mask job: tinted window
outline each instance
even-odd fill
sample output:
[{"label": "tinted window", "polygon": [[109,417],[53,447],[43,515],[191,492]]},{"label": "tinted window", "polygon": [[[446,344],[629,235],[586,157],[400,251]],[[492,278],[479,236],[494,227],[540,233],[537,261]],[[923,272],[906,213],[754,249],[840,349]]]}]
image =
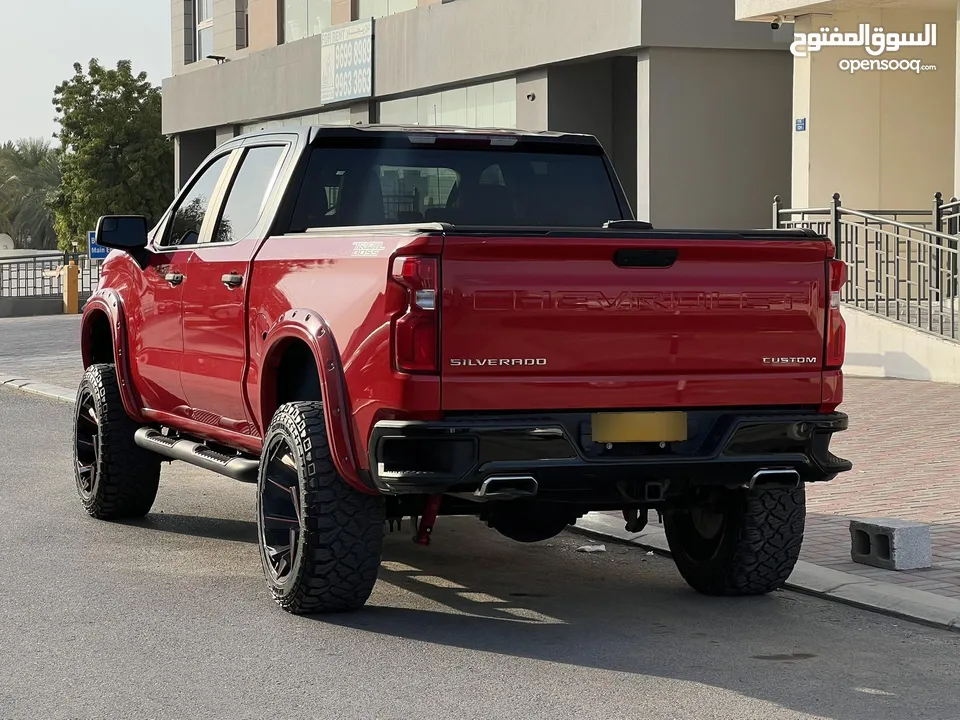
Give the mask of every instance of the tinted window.
[{"label": "tinted window", "polygon": [[253,147],[246,152],[228,194],[224,209],[213,236],[212,242],[232,242],[244,239],[253,232],[262,213],[265,201],[284,150],[284,146]]},{"label": "tinted window", "polygon": [[431,221],[449,222],[454,224],[549,227],[600,227],[608,220],[624,219],[602,156],[589,151],[565,152],[534,152],[511,149],[469,149],[340,147],[313,150],[290,228],[296,232],[313,227],[371,225]]},{"label": "tinted window", "polygon": [[196,180],[177,208],[175,212],[163,245],[193,245],[199,242],[200,231],[213,193],[229,158],[229,153],[220,157],[204,171]]}]

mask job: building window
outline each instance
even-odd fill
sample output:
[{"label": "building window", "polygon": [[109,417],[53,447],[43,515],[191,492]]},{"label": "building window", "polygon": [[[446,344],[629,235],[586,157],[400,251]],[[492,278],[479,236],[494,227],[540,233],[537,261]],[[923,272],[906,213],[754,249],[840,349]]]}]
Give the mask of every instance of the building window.
[{"label": "building window", "polygon": [[418,113],[418,97],[411,97],[390,101],[382,102],[379,106],[379,122],[383,124],[394,125],[402,125],[415,124]]},{"label": "building window", "polygon": [[317,35],[329,28],[331,24],[332,10],[332,4],[331,0],[308,0],[307,14],[308,20],[308,36]]},{"label": "building window", "polygon": [[359,0],[358,9],[358,16],[360,19],[384,17],[390,15],[415,9],[418,7],[418,0]]},{"label": "building window", "polygon": [[238,10],[238,18],[242,24],[242,28],[239,34],[241,44],[239,45],[238,49],[246,48],[249,47],[249,0],[241,0]]},{"label": "building window", "polygon": [[265,120],[240,126],[240,134],[262,130],[275,129],[281,129],[285,127],[292,127],[316,125],[351,125],[351,112],[349,108],[339,109],[305,115]]},{"label": "building window", "polygon": [[448,125],[475,128],[516,128],[516,80],[511,78],[491,83],[456,88],[426,95],[383,102],[379,104],[379,121],[384,124],[405,125]]},{"label": "building window", "polygon": [[319,34],[331,26],[331,0],[284,0],[283,5],[284,20],[283,24],[284,32],[283,42],[288,43]]},{"label": "building window", "polygon": [[196,53],[195,57],[197,61],[202,60],[214,53],[214,43],[213,10],[214,0],[194,0],[196,35]]}]

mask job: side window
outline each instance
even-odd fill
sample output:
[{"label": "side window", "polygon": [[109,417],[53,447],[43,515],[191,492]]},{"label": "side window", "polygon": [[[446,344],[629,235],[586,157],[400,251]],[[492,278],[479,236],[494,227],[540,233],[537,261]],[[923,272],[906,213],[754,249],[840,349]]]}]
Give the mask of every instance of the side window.
[{"label": "side window", "polygon": [[229,160],[230,154],[228,153],[215,160],[197,179],[181,201],[174,213],[162,244],[164,246],[194,245],[199,242],[200,231],[214,191],[221,176]]},{"label": "side window", "polygon": [[237,174],[228,193],[222,214],[213,233],[212,242],[228,243],[242,240],[250,235],[255,228],[263,211],[267,196],[273,184],[285,146],[264,146],[251,148],[246,151]]}]

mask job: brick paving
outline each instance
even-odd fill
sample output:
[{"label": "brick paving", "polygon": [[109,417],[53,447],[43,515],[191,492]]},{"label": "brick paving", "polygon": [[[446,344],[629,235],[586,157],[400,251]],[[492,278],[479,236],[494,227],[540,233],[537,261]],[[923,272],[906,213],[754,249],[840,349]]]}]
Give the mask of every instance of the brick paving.
[{"label": "brick paving", "polygon": [[[842,410],[850,416],[850,430],[835,436],[832,451],[853,461],[855,468],[829,483],[808,487],[807,532],[801,559],[849,573],[960,598],[960,422],[960,386],[930,382],[847,377]],[[930,523],[933,548],[932,569],[894,572],[867,567],[850,561],[849,519],[887,517]]]}]

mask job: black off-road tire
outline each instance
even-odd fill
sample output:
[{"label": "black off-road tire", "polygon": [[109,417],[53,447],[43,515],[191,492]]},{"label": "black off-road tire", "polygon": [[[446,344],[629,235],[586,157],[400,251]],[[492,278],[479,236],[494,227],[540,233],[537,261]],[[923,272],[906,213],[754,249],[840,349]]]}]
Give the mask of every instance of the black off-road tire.
[{"label": "black off-road tire", "polygon": [[[149,512],[156,498],[160,479],[161,457],[135,444],[133,435],[140,426],[129,418],[123,406],[116,370],[112,364],[96,364],[86,370],[79,384],[74,419],[74,466],[77,489],[86,512],[96,519],[113,520],[140,518]],[[88,474],[85,468],[92,468],[92,479]]]},{"label": "black off-road tire", "polygon": [[782,587],[792,572],[798,559],[803,539],[805,520],[805,490],[802,485],[795,489],[780,489],[723,491],[714,501],[721,512],[721,529],[712,537],[708,537],[699,529],[690,511],[676,510],[664,514],[664,527],[671,552],[680,574],[691,587],[702,594],[718,596],[744,596],[765,594]]},{"label": "black off-road tire", "polygon": [[[275,600],[282,609],[293,614],[335,613],[357,610],[367,602],[377,580],[384,538],[385,502],[381,495],[363,493],[349,486],[335,469],[328,441],[322,401],[287,403],[278,409],[266,433],[258,483],[257,505],[258,541],[265,577]],[[278,442],[286,443],[293,457],[302,518],[296,544],[297,551],[291,568],[285,578],[279,578],[272,568],[264,531],[264,486],[268,483],[269,455]]]}]

